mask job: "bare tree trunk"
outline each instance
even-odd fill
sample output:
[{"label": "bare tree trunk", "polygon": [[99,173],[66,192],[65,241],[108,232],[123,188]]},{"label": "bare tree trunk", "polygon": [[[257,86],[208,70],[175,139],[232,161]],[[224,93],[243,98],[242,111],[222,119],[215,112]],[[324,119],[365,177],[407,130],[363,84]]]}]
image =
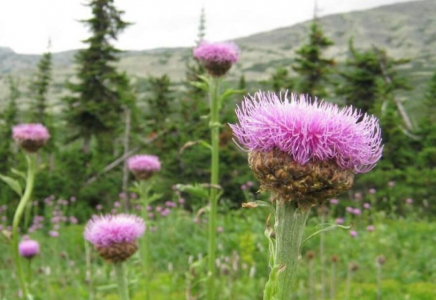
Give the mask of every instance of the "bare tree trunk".
[{"label": "bare tree trunk", "polygon": [[[130,132],[131,130],[131,113],[130,109],[126,107],[125,110],[125,131],[123,145],[124,147],[123,156],[127,156],[126,155],[129,151]],[[123,203],[122,204],[125,211],[126,211],[130,208],[129,205],[128,181],[129,177],[129,171],[127,165],[127,161],[124,161],[123,173],[122,186],[122,190],[125,195],[126,196],[122,199]]]}]

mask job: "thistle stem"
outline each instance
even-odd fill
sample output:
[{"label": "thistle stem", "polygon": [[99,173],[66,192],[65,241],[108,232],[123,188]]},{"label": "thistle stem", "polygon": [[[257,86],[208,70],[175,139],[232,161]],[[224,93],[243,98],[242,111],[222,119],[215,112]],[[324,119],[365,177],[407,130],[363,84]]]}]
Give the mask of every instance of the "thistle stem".
[{"label": "thistle stem", "polygon": [[212,148],[211,153],[211,185],[209,202],[210,206],[209,228],[208,249],[208,267],[207,290],[207,300],[214,300],[215,268],[216,235],[217,225],[217,205],[218,199],[217,194],[217,190],[214,186],[218,185],[219,171],[219,100],[218,96],[219,84],[219,78],[211,77],[209,83],[210,109],[210,117],[211,145]]},{"label": "thistle stem", "polygon": [[121,300],[130,300],[129,296],[127,280],[125,272],[124,264],[122,263],[115,263],[114,266],[118,288],[120,299]]},{"label": "thistle stem", "polygon": [[294,202],[288,201],[281,201],[277,201],[275,225],[276,239],[276,243],[275,266],[278,266],[277,277],[277,297],[273,299],[282,300],[290,300],[292,296],[292,287],[294,276],[295,275],[300,257],[300,248],[306,223],[310,210],[299,207],[300,208],[295,208]]},{"label": "thistle stem", "polygon": [[143,269],[143,272],[146,280],[144,285],[145,293],[145,300],[150,300],[150,289],[149,285],[150,279],[149,273],[150,275],[149,250],[149,235],[150,225],[148,221],[147,208],[149,203],[148,199],[149,193],[151,186],[147,185],[145,181],[141,180],[139,183],[139,189],[141,204],[142,208],[141,209],[142,218],[145,220],[148,227],[144,234],[143,238],[141,240],[141,253]]},{"label": "thistle stem", "polygon": [[21,290],[23,294],[23,298],[26,299],[30,298],[30,292],[26,282],[26,280],[18,248],[19,240],[18,228],[22,217],[28,202],[30,200],[34,185],[36,166],[36,159],[35,155],[29,154],[25,156],[29,167],[28,168],[26,181],[26,185],[24,194],[20,200],[19,204],[17,208],[13,219],[12,232],[12,241],[11,245],[18,279]]}]

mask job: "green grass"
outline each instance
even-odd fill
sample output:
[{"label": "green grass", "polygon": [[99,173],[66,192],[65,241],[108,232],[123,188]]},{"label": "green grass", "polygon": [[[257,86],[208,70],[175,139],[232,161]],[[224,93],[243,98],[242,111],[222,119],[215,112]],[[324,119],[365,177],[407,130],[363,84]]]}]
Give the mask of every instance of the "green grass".
[{"label": "green grass", "polygon": [[[359,235],[353,239],[346,230],[339,229],[325,233],[327,294],[330,286],[330,258],[333,254],[339,257],[336,267],[335,283],[336,299],[344,299],[348,266],[351,261],[357,263],[359,268],[353,275],[350,299],[376,299],[377,283],[376,257],[383,255],[387,258],[382,273],[382,292],[384,300],[415,299],[436,299],[434,284],[436,280],[436,260],[434,251],[436,224],[417,219],[412,212],[408,219],[386,219],[384,212],[372,213],[366,211],[362,217],[348,217],[347,223],[353,223]],[[105,263],[89,245],[91,264],[87,266],[85,244],[83,237],[83,225],[62,225],[59,238],[50,237],[43,230],[30,235],[41,243],[41,254],[33,260],[32,290],[39,299],[118,299],[112,267]],[[152,251],[151,286],[153,300],[186,299],[186,294],[203,296],[202,283],[205,272],[205,251],[207,243],[207,215],[202,215],[197,223],[193,222],[195,215],[177,207],[166,217],[158,217],[151,226],[158,228],[152,233],[151,247]],[[227,210],[221,206],[218,225],[223,227],[223,232],[218,235],[218,283],[219,299],[262,299],[262,291],[268,275],[267,258],[267,242],[263,235],[268,212],[264,209]],[[312,273],[314,299],[319,299],[321,291],[321,270],[319,246],[320,237],[314,237],[303,246],[298,278],[295,284],[296,299],[309,299],[308,282],[310,264],[305,257],[307,251],[313,251],[315,255]],[[2,244],[0,259],[0,299],[16,299],[18,288],[13,271],[8,248]],[[127,262],[132,299],[144,299],[144,281],[139,252]],[[319,229],[320,221],[314,212],[308,223],[306,235]],[[369,220],[376,220],[374,233],[365,231]],[[335,222],[332,217],[328,222]]]}]

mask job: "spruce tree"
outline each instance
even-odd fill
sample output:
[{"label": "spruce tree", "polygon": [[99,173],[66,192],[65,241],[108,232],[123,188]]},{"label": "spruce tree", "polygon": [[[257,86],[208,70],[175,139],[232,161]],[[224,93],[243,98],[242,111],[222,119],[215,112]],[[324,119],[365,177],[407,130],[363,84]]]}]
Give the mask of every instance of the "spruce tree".
[{"label": "spruce tree", "polygon": [[3,122],[2,126],[0,128],[0,173],[4,173],[8,172],[11,166],[13,157],[12,152],[12,127],[17,125],[18,119],[18,113],[17,100],[20,96],[20,92],[18,86],[18,81],[12,77],[8,77],[9,91],[8,104],[6,108],[2,112],[0,116]]},{"label": "spruce tree", "polygon": [[296,51],[297,56],[293,65],[293,70],[297,72],[300,78],[297,87],[298,92],[301,93],[307,94],[312,97],[324,98],[328,96],[326,86],[330,81],[329,76],[333,71],[335,64],[335,60],[324,58],[322,55],[324,50],[334,44],[331,40],[325,37],[320,24],[315,19],[310,26],[309,42]]},{"label": "spruce tree", "polygon": [[91,137],[97,137],[99,151],[111,152],[113,136],[120,122],[123,109],[122,93],[119,86],[124,84],[124,75],[117,72],[115,64],[119,59],[120,50],[111,45],[112,41],[116,40],[118,36],[129,24],[121,19],[124,12],[117,10],[114,5],[114,0],[91,0],[88,5],[92,10],[92,18],[82,21],[91,31],[92,36],[84,41],[88,45],[87,49],[78,52],[75,59],[78,66],[77,75],[78,83],[67,83],[72,95],[65,98],[68,108],[66,112],[68,124],[77,131],[76,138],[83,138],[84,142],[83,151],[89,154]]},{"label": "spruce tree", "polygon": [[43,124],[47,126],[47,118],[46,114],[47,104],[47,95],[51,79],[52,63],[52,56],[50,50],[44,53],[37,66],[37,70],[31,82],[30,87],[30,97],[32,98],[31,107],[31,122],[35,123],[39,123]]},{"label": "spruce tree", "polygon": [[295,80],[289,76],[289,74],[288,70],[282,67],[278,67],[275,72],[272,76],[270,80],[270,84],[273,91],[277,93],[282,93],[293,89],[295,84]]}]

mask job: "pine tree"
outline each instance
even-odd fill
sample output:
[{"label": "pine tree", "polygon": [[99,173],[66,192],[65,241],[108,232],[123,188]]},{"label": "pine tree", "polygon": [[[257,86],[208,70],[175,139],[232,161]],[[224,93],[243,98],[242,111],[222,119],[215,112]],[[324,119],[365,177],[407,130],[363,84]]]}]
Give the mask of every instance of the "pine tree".
[{"label": "pine tree", "polygon": [[287,69],[280,67],[278,67],[275,72],[272,76],[270,82],[273,91],[277,93],[281,93],[285,92],[289,90],[292,90],[295,84],[295,80],[289,76],[289,73]]},{"label": "pine tree", "polygon": [[8,77],[9,91],[8,104],[5,110],[0,115],[3,122],[2,126],[0,128],[0,173],[4,173],[8,172],[11,166],[13,154],[12,156],[12,127],[17,125],[18,117],[18,113],[17,100],[20,96],[20,92],[18,86],[18,81],[12,77]]},{"label": "pine tree", "polygon": [[171,83],[170,78],[166,75],[160,77],[156,77],[150,76],[148,79],[150,86],[149,90],[151,95],[146,100],[148,107],[147,120],[151,120],[151,127],[154,132],[164,129],[166,126],[167,121],[171,120],[170,115],[172,112],[172,102],[174,98],[173,92],[171,89]]},{"label": "pine tree", "polygon": [[52,61],[52,56],[50,51],[46,51],[38,63],[36,73],[30,85],[30,95],[32,99],[31,110],[32,115],[31,118],[31,122],[35,123],[39,123],[47,125],[47,118],[46,114],[47,104],[47,95],[51,79]]},{"label": "pine tree", "polygon": [[293,65],[293,70],[299,74],[300,80],[298,83],[297,88],[298,92],[306,94],[312,97],[324,98],[328,96],[326,86],[330,81],[329,76],[332,72],[336,62],[332,59],[322,58],[322,52],[334,43],[326,37],[325,37],[321,27],[315,19],[311,24],[309,36],[309,42],[296,51],[297,56]]},{"label": "pine tree", "polygon": [[69,83],[68,87],[74,95],[64,98],[68,106],[67,116],[68,124],[78,132],[77,138],[84,138],[84,153],[90,153],[90,140],[92,136],[97,137],[99,151],[111,151],[113,135],[121,121],[122,110],[123,105],[120,88],[124,83],[124,75],[117,72],[114,63],[119,60],[120,51],[111,45],[111,41],[116,40],[118,36],[129,24],[121,19],[124,12],[117,10],[114,5],[114,0],[91,0],[88,5],[92,10],[93,17],[82,22],[89,27],[92,36],[84,41],[88,45],[87,49],[78,52],[75,58],[76,62],[79,67],[77,73],[78,83]]}]

